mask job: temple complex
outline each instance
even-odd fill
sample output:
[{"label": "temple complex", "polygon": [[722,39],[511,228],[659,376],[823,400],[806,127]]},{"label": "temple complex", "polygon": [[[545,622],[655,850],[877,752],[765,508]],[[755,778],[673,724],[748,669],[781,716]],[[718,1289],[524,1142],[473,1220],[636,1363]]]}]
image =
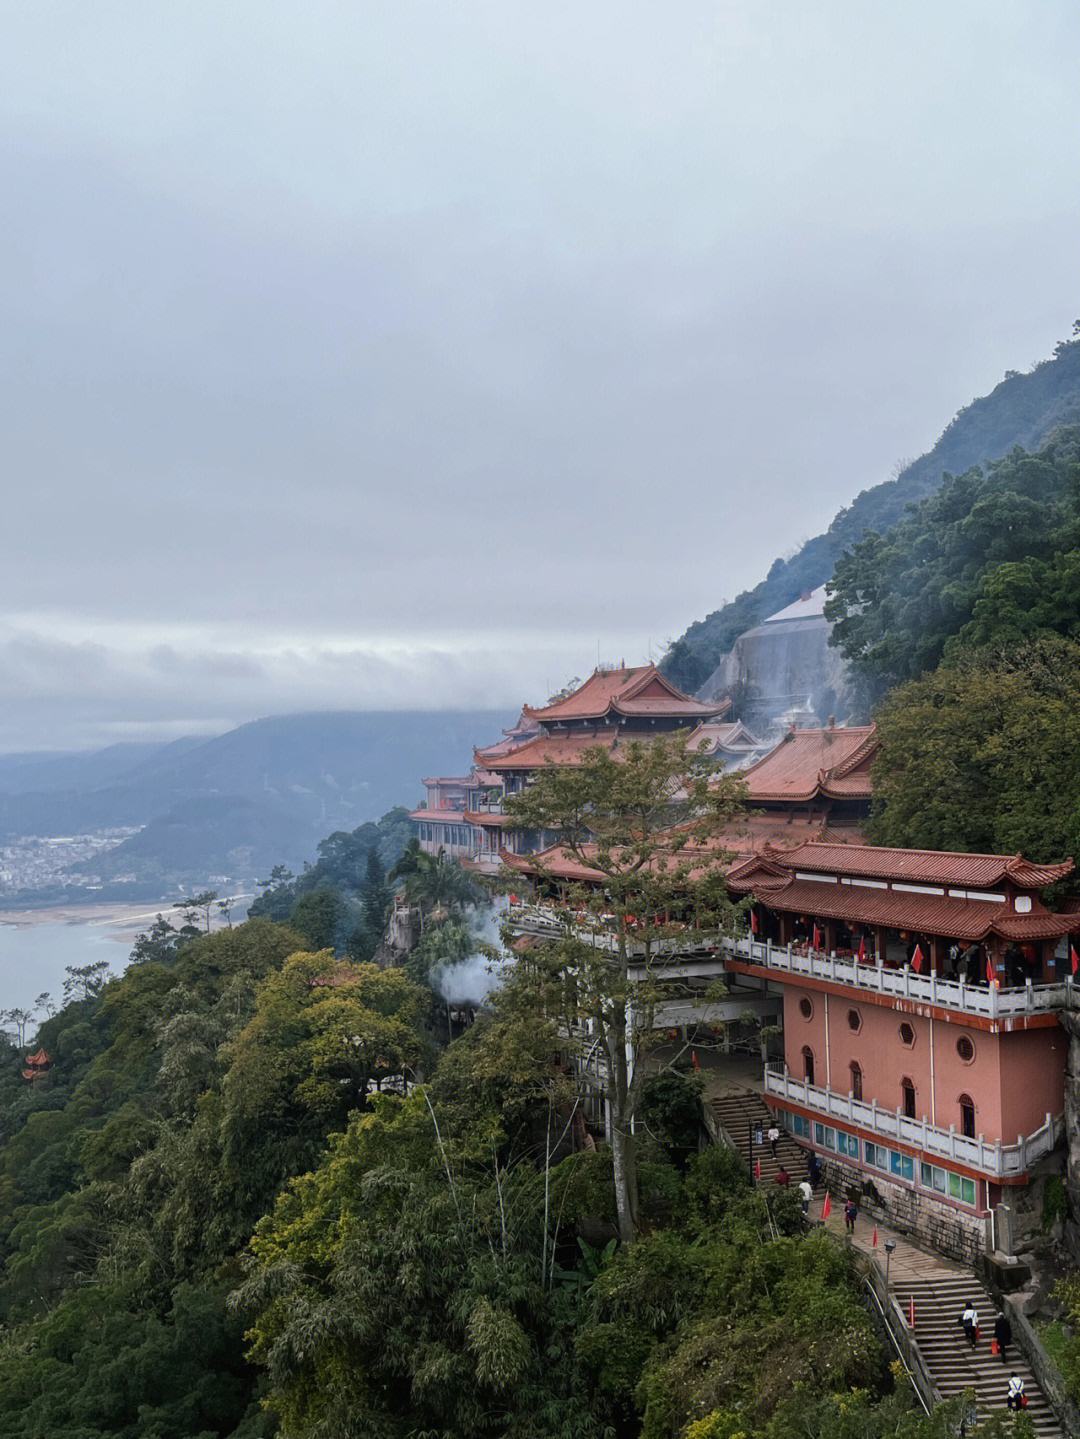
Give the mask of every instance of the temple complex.
[{"label": "temple complex", "polygon": [[542,707],[524,707],[520,719],[498,742],[474,751],[474,768],[469,777],[426,779],[427,806],[411,813],[422,848],[432,853],[443,851],[480,870],[497,871],[505,854],[524,856],[553,844],[555,836],[511,829],[502,802],[526,787],[533,773],[547,765],[576,765],[585,751],[602,744],[614,753],[627,741],[685,730],[704,755],[727,769],[758,755],[761,747],[742,725],[717,723],[730,707],[729,700],[703,704],[682,693],[652,665],[598,669],[577,688]]}]

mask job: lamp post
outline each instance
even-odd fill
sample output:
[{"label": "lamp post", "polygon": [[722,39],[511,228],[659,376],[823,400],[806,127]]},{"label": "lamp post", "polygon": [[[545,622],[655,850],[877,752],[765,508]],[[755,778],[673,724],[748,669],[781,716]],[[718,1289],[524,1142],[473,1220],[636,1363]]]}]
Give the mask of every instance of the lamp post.
[{"label": "lamp post", "polygon": [[887,1240],[883,1243],[886,1255],[886,1273],[885,1277],[886,1281],[886,1309],[888,1306],[890,1295],[890,1272],[891,1258],[897,1243],[893,1240]]}]

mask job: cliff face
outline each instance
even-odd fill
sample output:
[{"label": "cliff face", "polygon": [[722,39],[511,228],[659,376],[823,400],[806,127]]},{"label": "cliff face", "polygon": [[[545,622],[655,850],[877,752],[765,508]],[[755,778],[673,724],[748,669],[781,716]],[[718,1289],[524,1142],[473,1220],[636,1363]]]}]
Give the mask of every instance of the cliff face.
[{"label": "cliff face", "polygon": [[1061,1022],[1070,1038],[1065,1080],[1066,1185],[1068,1209],[1065,1225],[1065,1243],[1074,1259],[1080,1259],[1080,1014],[1066,1011],[1061,1016]]},{"label": "cliff face", "polygon": [[734,698],[738,715],[753,732],[763,735],[776,726],[793,722],[805,725],[823,725],[830,716],[846,719],[849,706],[846,666],[838,651],[829,646],[830,625],[821,612],[825,594],[823,588],[806,595],[765,622],[741,634],[702,687],[700,697],[709,701],[725,694]]},{"label": "cliff face", "polygon": [[1016,447],[1037,450],[1059,426],[1080,423],[1080,340],[1059,344],[1053,357],[1025,373],[1011,372],[988,394],[971,402],[955,416],[932,449],[891,479],[866,489],[836,515],[826,532],[807,541],[792,558],[775,560],[763,582],[692,625],[671,647],[662,664],[665,674],[688,693],[705,684],[741,635],[760,623],[764,616],[830,579],[838,556],[870,530],[885,532],[905,513],[907,506],[938,490],[946,472],[956,474],[1002,456]]}]

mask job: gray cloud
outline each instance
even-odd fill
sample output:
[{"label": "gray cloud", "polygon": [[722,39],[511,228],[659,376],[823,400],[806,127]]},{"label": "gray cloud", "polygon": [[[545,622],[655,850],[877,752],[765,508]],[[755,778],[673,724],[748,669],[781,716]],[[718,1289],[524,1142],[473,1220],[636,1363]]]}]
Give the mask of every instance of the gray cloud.
[{"label": "gray cloud", "polygon": [[771,559],[822,527],[841,503],[929,444],[962,402],[1049,351],[1080,309],[1075,270],[1080,108],[1073,72],[1080,14],[1065,0],[1029,12],[980,0],[859,8],[840,1],[645,5],[460,1],[161,6],[106,0],[84,8],[47,0],[10,9],[0,67],[0,181],[8,204],[0,241],[0,376],[5,482],[0,693],[6,696],[5,746],[52,733],[90,740],[107,725],[205,723],[274,708],[513,702],[606,656],[638,657],[761,576]]}]

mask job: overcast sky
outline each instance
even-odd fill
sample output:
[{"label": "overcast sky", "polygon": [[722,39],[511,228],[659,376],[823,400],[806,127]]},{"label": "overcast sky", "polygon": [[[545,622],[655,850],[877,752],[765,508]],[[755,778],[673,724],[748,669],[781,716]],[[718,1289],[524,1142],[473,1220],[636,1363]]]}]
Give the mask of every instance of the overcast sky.
[{"label": "overcast sky", "polygon": [[1049,353],[1079,313],[1080,11],[1074,0],[906,0],[901,4],[821,0],[437,0],[203,0],[0,0],[1,356],[5,539],[0,577],[0,749],[209,730],[271,711],[334,707],[495,706],[536,699],[601,658],[639,660],[764,574],[772,559],[823,528],[840,505],[928,447],[961,404]]}]

